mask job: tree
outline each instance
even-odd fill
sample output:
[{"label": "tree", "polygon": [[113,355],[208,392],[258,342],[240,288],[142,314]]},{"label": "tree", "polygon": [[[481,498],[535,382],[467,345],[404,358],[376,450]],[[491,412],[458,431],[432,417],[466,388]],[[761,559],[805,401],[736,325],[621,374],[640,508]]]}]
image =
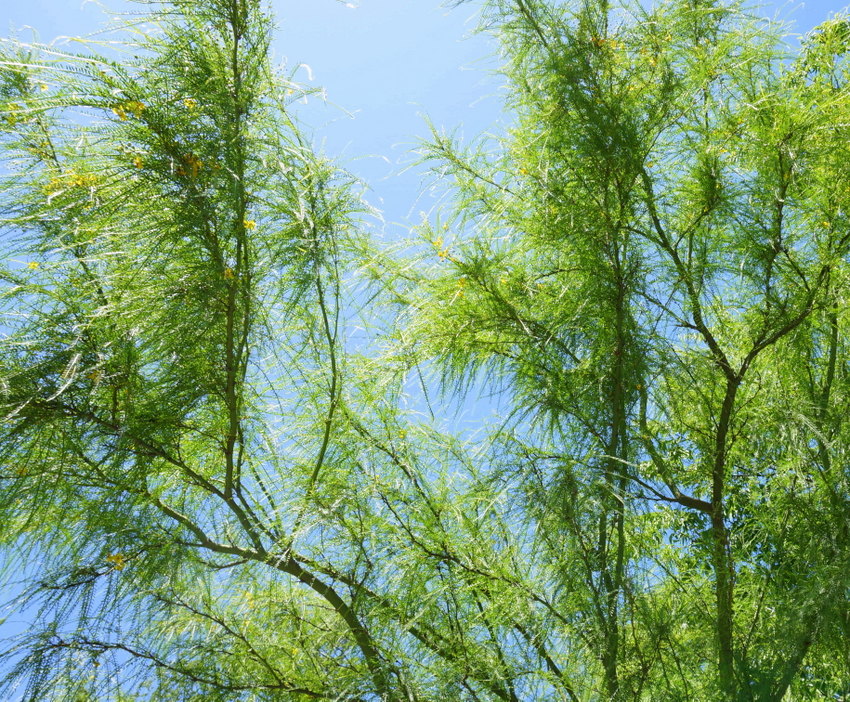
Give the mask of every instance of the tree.
[{"label": "tree", "polygon": [[[502,43],[516,125],[500,142],[466,150],[439,132],[426,149],[441,175],[453,176],[455,213],[470,236],[459,237],[445,268],[418,303],[425,330],[450,382],[482,367],[502,380],[519,414],[537,419],[541,438],[513,437],[526,462],[517,479],[530,497],[524,514],[564,599],[559,610],[581,612],[572,633],[577,668],[596,660],[602,699],[782,699],[792,684],[800,697],[847,694],[846,605],[846,511],[843,448],[847,362],[842,334],[848,249],[846,169],[847,21],[839,17],[820,26],[795,58],[779,40],[778,30],[731,3],[674,2],[649,10],[633,3],[618,8],[605,1],[579,4],[510,0],[490,3],[492,25]],[[462,293],[449,297],[455,280]]]},{"label": "tree", "polygon": [[[845,339],[848,248],[847,23],[840,17],[823,24],[793,56],[773,27],[736,5],[686,0],[657,6],[494,0],[486,5],[488,26],[501,42],[514,124],[503,137],[467,147],[437,130],[422,151],[452,199],[407,254],[379,252],[366,233],[368,210],[353,179],[312,148],[288,105],[306,89],[269,67],[270,20],[253,0],[151,2],[148,24],[126,28],[118,57],[5,43],[0,61],[7,171],[2,185],[6,248],[0,449],[4,561],[34,626],[5,647],[5,694],[23,682],[25,699],[222,699],[469,700],[819,699],[850,694],[847,425],[850,368]],[[504,395],[511,411],[483,440],[454,435],[404,407],[411,373],[432,409],[477,388]]]}]

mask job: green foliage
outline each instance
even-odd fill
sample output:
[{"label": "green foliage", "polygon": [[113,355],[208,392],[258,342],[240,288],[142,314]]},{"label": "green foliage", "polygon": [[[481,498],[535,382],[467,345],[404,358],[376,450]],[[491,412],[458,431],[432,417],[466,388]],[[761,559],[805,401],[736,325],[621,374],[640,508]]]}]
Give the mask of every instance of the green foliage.
[{"label": "green foliage", "polygon": [[[485,3],[485,28],[499,39],[513,121],[506,133],[467,146],[435,129],[421,153],[450,197],[445,210],[422,224],[408,254],[379,252],[366,233],[368,210],[353,179],[312,148],[289,105],[308,91],[268,65],[272,23],[255,0],[149,3],[149,19],[121,29],[121,53],[107,56],[4,41],[0,47],[0,130],[4,148],[0,373],[0,545],[13,608],[33,625],[3,645],[1,693],[31,700],[378,700],[722,700],[844,699],[850,692],[850,544],[847,459],[850,373],[846,339],[849,247],[847,19],[840,15],[815,29],[796,54],[780,42],[780,28],[733,3],[678,1],[659,4],[498,0]],[[459,437],[407,408],[412,378],[433,415],[437,397],[449,408],[469,393],[498,396],[506,413],[493,425]]]}]

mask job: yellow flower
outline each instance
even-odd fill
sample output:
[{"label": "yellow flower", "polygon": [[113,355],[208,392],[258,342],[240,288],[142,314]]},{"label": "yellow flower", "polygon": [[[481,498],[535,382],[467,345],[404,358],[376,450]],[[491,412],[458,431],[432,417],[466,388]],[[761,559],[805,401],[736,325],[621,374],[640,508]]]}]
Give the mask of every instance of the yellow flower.
[{"label": "yellow flower", "polygon": [[183,100],[184,106],[189,110],[194,112],[197,108],[198,104],[196,100],[192,98],[186,98]]},{"label": "yellow flower", "polygon": [[62,189],[63,185],[74,187],[81,187],[86,188],[93,187],[97,182],[97,177],[92,174],[78,174],[73,171],[67,174],[67,180],[64,181],[59,178],[53,178],[48,185],[48,189],[54,191],[58,189]]},{"label": "yellow flower", "polygon": [[198,175],[203,166],[202,160],[194,154],[189,153],[184,156],[184,160],[189,169],[188,173],[192,179],[197,178]]},{"label": "yellow flower", "polygon": [[27,265],[29,269],[33,270],[38,269],[40,264],[38,262],[32,261],[27,264]]},{"label": "yellow flower", "polygon": [[128,120],[128,113],[137,118],[140,118],[146,107],[141,101],[129,101],[128,102],[122,103],[112,108],[113,113],[123,121]]},{"label": "yellow flower", "polygon": [[831,225],[832,224],[828,221],[824,221],[823,220],[822,225],[825,228],[829,228]]},{"label": "yellow flower", "polygon": [[141,156],[137,155],[133,158],[133,163],[136,168],[139,169],[143,168],[144,162]]},{"label": "yellow flower", "polygon": [[20,121],[20,117],[15,113],[21,109],[20,105],[16,103],[11,103],[8,107],[8,112],[5,116],[5,120],[10,126],[14,126]]},{"label": "yellow flower", "polygon": [[51,195],[64,189],[65,185],[64,181],[59,177],[54,176],[50,180],[43,188],[46,194]]},{"label": "yellow flower", "polygon": [[256,228],[256,222],[253,220],[243,220],[243,225],[246,230],[252,230]]},{"label": "yellow flower", "polygon": [[435,248],[439,250],[443,247],[443,238],[441,237],[437,237],[432,243]]},{"label": "yellow flower", "polygon": [[137,101],[131,101],[125,104],[125,109],[126,109],[133,114],[136,118],[140,118],[142,114],[146,107],[143,102]]},{"label": "yellow flower", "polygon": [[45,83],[41,83],[40,85],[40,89],[42,92],[46,92],[49,88],[49,86]]},{"label": "yellow flower", "polygon": [[225,279],[230,280],[234,279],[235,275],[235,273],[233,269],[229,267],[228,267],[224,269],[223,275]]},{"label": "yellow flower", "polygon": [[124,569],[126,565],[126,559],[124,555],[120,553],[110,554],[110,555],[106,557],[106,561],[112,565],[113,569],[119,571]]}]

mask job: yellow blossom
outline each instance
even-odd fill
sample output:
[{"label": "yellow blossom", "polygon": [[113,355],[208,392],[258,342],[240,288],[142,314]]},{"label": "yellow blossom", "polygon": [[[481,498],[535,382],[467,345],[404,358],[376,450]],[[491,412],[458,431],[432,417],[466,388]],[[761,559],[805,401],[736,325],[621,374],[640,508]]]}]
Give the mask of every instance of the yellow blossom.
[{"label": "yellow blossom", "polygon": [[825,228],[829,228],[831,225],[832,224],[828,221],[824,221],[823,220],[822,225]]},{"label": "yellow blossom", "polygon": [[136,118],[140,118],[142,114],[146,107],[143,102],[137,101],[131,101],[125,104],[125,109],[126,109],[133,114]]},{"label": "yellow blossom", "polygon": [[27,265],[29,269],[33,270],[38,269],[38,268],[40,264],[36,261],[32,261],[27,264]]},{"label": "yellow blossom", "polygon": [[253,220],[249,220],[245,219],[247,220],[243,220],[243,225],[246,230],[252,230],[256,228],[256,222]]},{"label": "yellow blossom", "polygon": [[21,108],[19,104],[15,103],[11,103],[8,107],[8,112],[5,116],[5,120],[10,126],[14,126],[20,121],[20,117],[17,113]]},{"label": "yellow blossom", "polygon": [[235,275],[235,273],[233,269],[229,267],[228,267],[224,269],[223,275],[225,279],[230,280],[234,279]]},{"label": "yellow blossom", "polygon": [[202,160],[194,154],[189,153],[184,156],[184,160],[188,168],[188,173],[192,179],[197,178],[198,175],[203,166]]},{"label": "yellow blossom", "polygon": [[196,111],[198,104],[196,99],[190,98],[185,98],[183,101],[184,105],[187,109],[191,111]]},{"label": "yellow blossom", "polygon": [[119,571],[124,569],[126,565],[126,559],[124,555],[120,553],[110,554],[110,555],[106,557],[106,561],[112,565],[113,569]]},{"label": "yellow blossom", "polygon": [[123,121],[128,120],[128,113],[137,118],[140,118],[146,107],[141,101],[127,101],[112,108],[113,113]]},{"label": "yellow blossom", "polygon": [[437,237],[432,243],[435,248],[439,250],[443,247],[443,238],[441,237]]},{"label": "yellow blossom", "polygon": [[61,178],[57,177],[53,177],[44,187],[43,185],[43,189],[49,196],[63,189],[64,187],[64,183]]},{"label": "yellow blossom", "polygon": [[97,181],[97,177],[92,174],[74,174],[71,180],[71,184],[78,187],[91,187],[95,185]]},{"label": "yellow blossom", "polygon": [[137,155],[133,158],[133,165],[138,169],[139,169],[143,168],[144,162],[141,156]]}]

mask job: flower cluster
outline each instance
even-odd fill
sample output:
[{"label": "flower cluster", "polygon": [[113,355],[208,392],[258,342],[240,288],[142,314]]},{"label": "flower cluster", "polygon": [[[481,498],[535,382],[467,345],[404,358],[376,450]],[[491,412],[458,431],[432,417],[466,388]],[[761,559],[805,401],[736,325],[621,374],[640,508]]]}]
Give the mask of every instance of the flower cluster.
[{"label": "flower cluster", "polygon": [[118,116],[120,120],[125,121],[128,119],[128,114],[136,118],[140,118],[147,107],[142,102],[133,100],[121,103],[112,108],[113,113]]},{"label": "flower cluster", "polygon": [[93,174],[81,174],[71,171],[71,172],[52,177],[44,187],[45,192],[49,195],[57,193],[67,189],[76,187],[81,188],[92,188],[97,184],[98,180],[97,176]]},{"label": "flower cluster", "polygon": [[438,257],[442,260],[449,260],[454,261],[454,259],[449,252],[448,246],[444,246],[444,242],[442,237],[439,237],[432,242],[432,243],[437,252]]},{"label": "flower cluster", "polygon": [[609,48],[615,50],[621,50],[625,48],[625,45],[621,42],[617,40],[600,37],[592,37],[590,41],[591,44],[599,48]]},{"label": "flower cluster", "polygon": [[12,103],[8,105],[6,114],[4,115],[4,119],[8,126],[13,127],[19,123],[28,121],[28,117],[22,116],[22,109],[20,105],[16,103]]},{"label": "flower cluster", "polygon": [[197,155],[191,153],[184,155],[183,160],[184,165],[178,166],[175,172],[179,176],[188,176],[193,179],[197,178],[204,165],[203,162]]},{"label": "flower cluster", "polygon": [[126,565],[126,557],[120,553],[110,554],[110,555],[106,557],[106,561],[111,564],[113,569],[119,571],[123,570]]}]

